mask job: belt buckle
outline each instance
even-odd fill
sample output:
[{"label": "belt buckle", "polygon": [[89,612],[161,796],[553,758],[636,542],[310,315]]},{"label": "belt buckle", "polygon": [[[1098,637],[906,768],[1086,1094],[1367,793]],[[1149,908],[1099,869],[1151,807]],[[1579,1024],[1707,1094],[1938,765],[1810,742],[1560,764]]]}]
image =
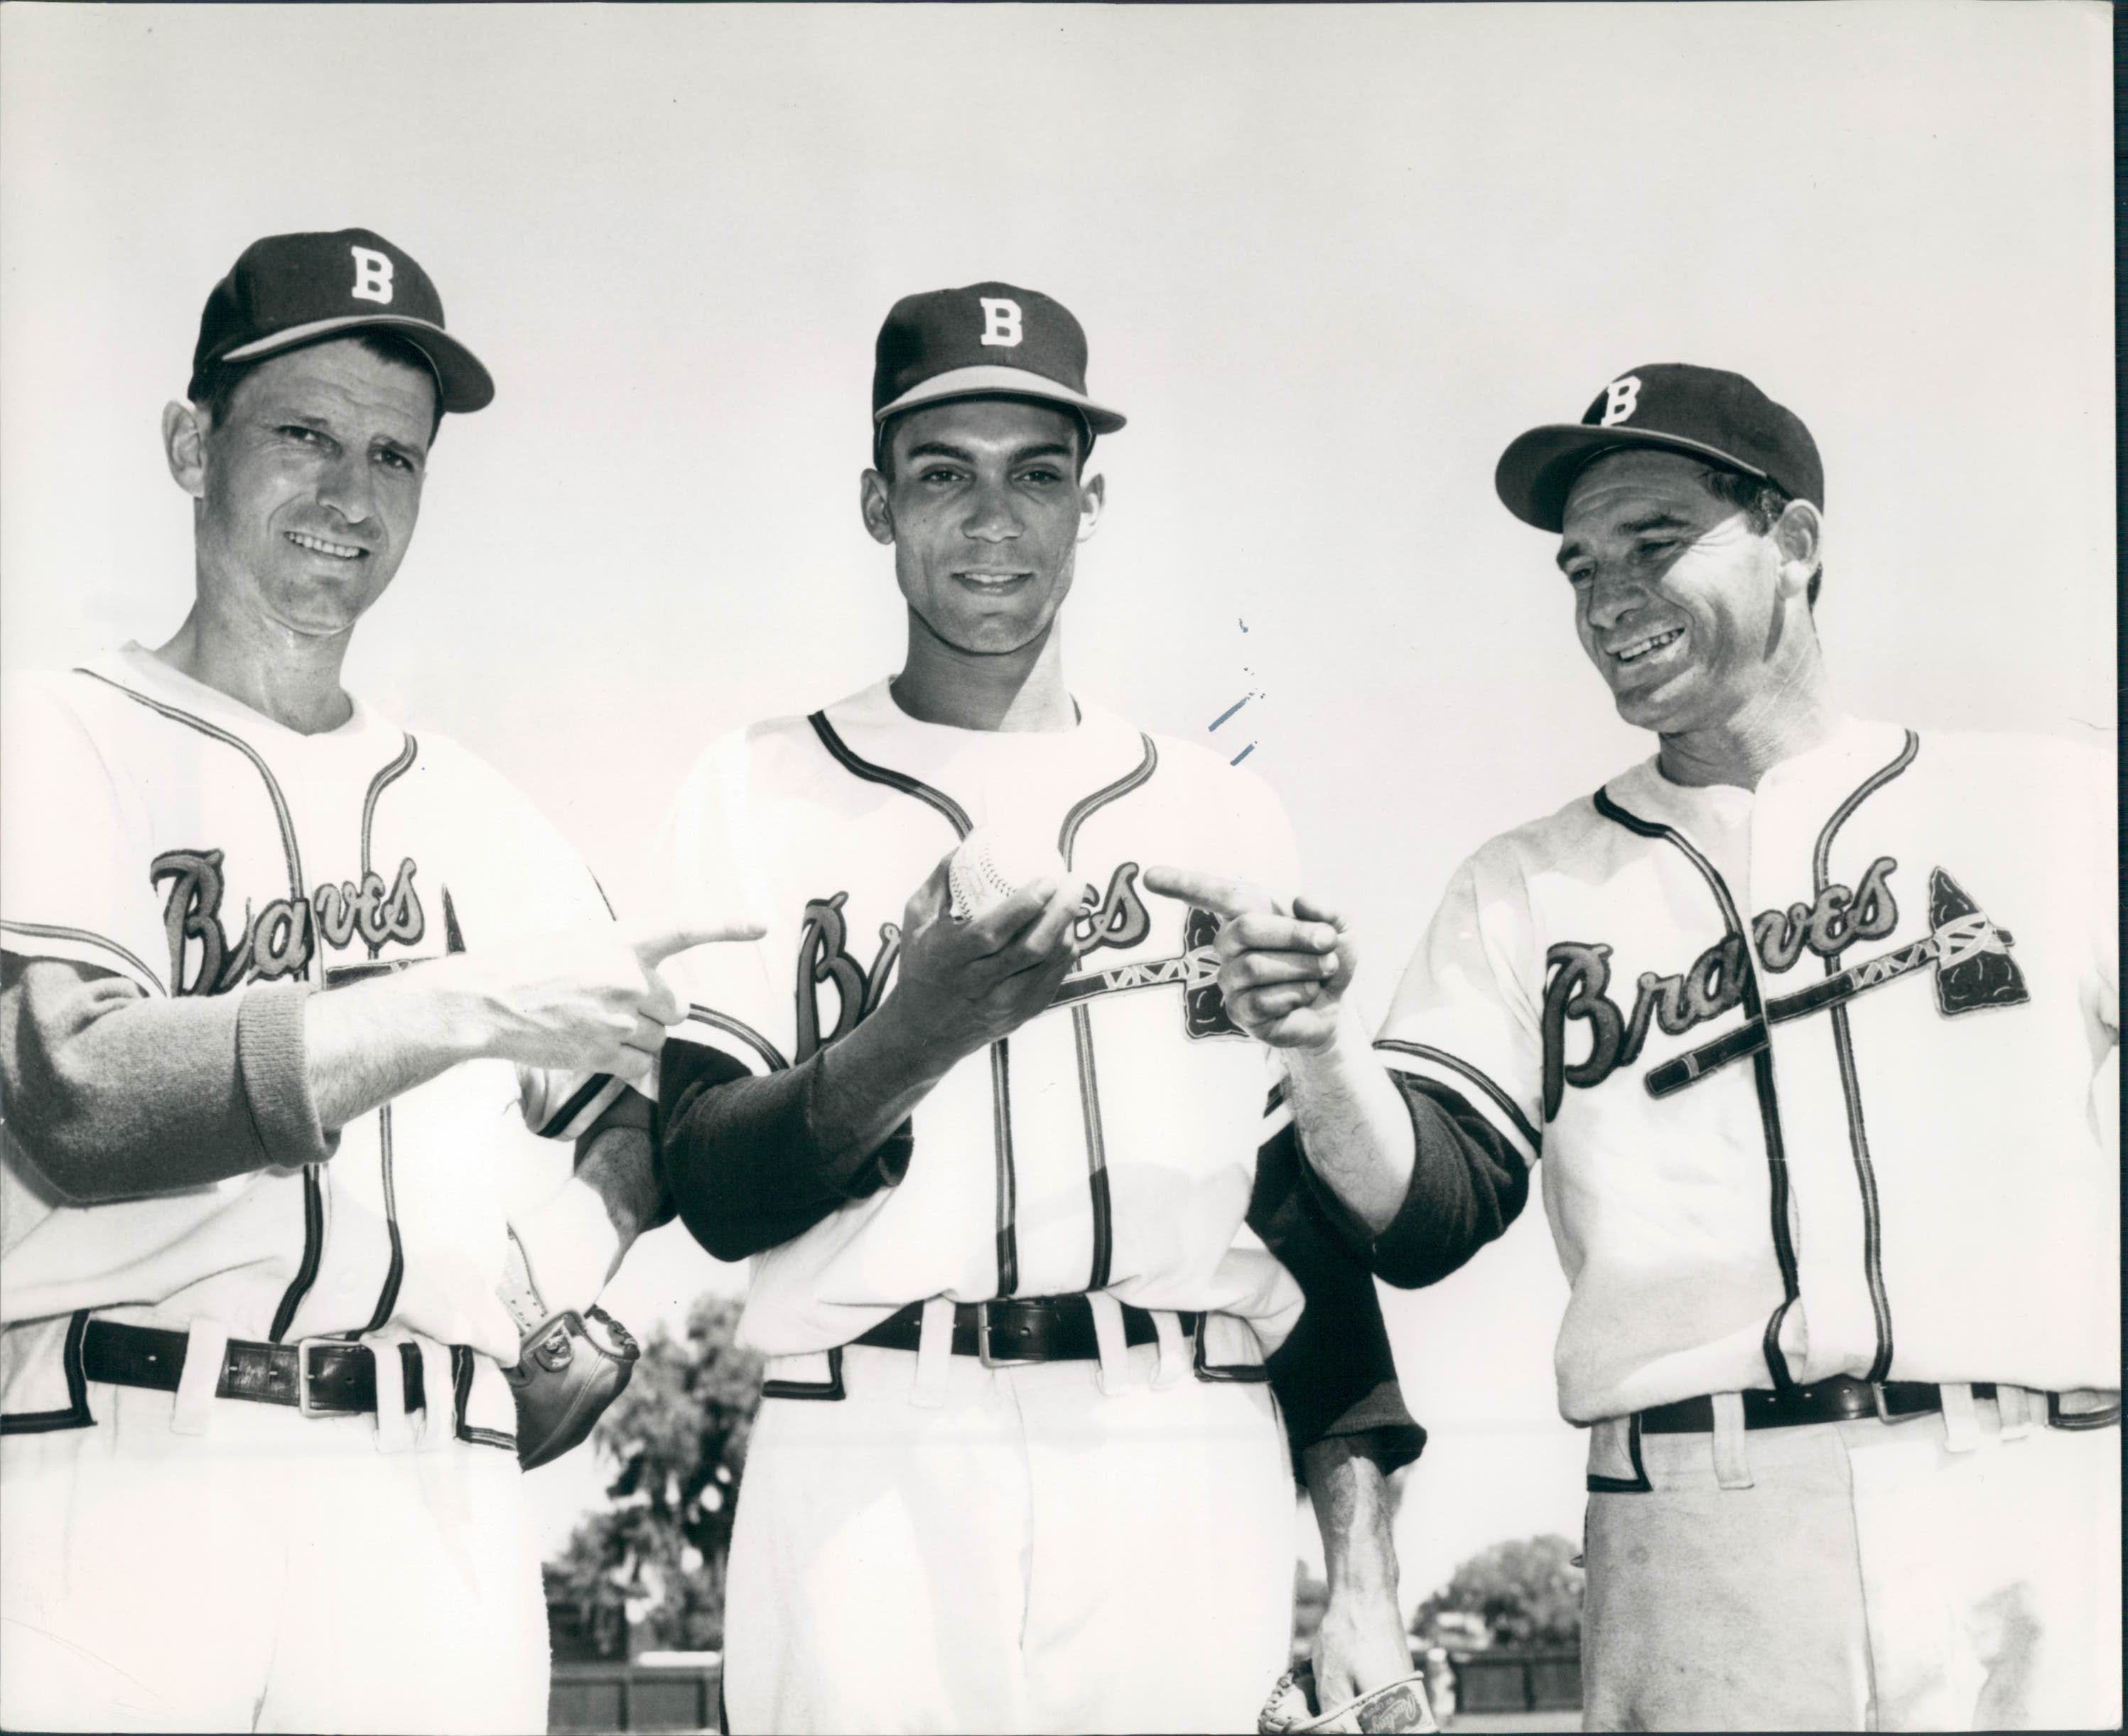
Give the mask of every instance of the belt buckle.
[{"label": "belt buckle", "polygon": [[352,1348],[348,1340],[326,1336],[312,1336],[297,1340],[297,1402],[300,1415],[311,1418],[355,1414],[339,1409],[321,1409],[312,1401],[310,1356],[313,1348],[332,1348],[344,1349]]},{"label": "belt buckle", "polygon": [[976,1343],[979,1361],[983,1367],[994,1369],[1031,1365],[1036,1359],[1028,1358],[1000,1358],[993,1354],[990,1347],[990,1303],[986,1301],[976,1302]]}]

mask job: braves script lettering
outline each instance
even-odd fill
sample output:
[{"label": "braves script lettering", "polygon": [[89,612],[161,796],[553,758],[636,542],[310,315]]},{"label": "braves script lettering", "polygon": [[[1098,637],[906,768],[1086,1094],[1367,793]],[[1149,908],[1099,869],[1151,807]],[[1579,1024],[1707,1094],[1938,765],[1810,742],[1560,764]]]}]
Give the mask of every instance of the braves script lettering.
[{"label": "braves script lettering", "polygon": [[[1609,996],[1612,947],[1603,943],[1558,942],[1547,951],[1548,980],[1542,1011],[1544,1112],[1547,1121],[1557,1115],[1566,1087],[1592,1089],[1640,1056],[1652,1024],[1674,1037],[1727,1013],[1741,1003],[1749,963],[1743,936],[1730,934],[1710,946],[1683,973],[1640,974],[1630,1016]],[[1888,885],[1897,859],[1881,856],[1871,863],[1855,887],[1830,884],[1810,903],[1763,911],[1751,923],[1751,941],[1762,968],[1774,974],[1791,968],[1805,950],[1832,959],[1851,943],[1889,935],[1898,923],[1898,907]],[[1589,1027],[1589,1050],[1583,1060],[1569,1065],[1565,1059],[1567,1026],[1578,1023]]]},{"label": "braves script lettering", "polygon": [[416,863],[404,858],[390,886],[372,870],[359,882],[322,882],[308,898],[273,900],[254,914],[247,904],[241,929],[233,945],[220,916],[225,888],[222,850],[168,850],[154,858],[150,867],[151,885],[168,887],[164,912],[173,995],[208,995],[226,992],[246,982],[303,975],[316,953],[319,935],[336,949],[359,937],[373,955],[388,943],[414,945],[422,939],[427,925],[415,882]]}]

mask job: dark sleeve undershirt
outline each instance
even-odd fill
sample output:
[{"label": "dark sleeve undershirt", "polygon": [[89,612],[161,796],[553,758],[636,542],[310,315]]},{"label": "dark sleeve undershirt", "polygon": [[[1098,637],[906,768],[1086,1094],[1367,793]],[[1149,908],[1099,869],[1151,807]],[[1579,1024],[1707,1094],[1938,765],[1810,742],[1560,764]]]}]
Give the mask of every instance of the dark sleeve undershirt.
[{"label": "dark sleeve undershirt", "polygon": [[819,1053],[792,1068],[757,1077],[720,1050],[669,1039],[661,1053],[657,1138],[666,1190],[694,1239],[718,1259],[739,1260],[790,1241],[847,1204],[900,1182],[907,1168],[914,1141],[906,1121],[875,1150],[836,1160],[823,1151],[815,1136],[812,1108],[819,1077]]},{"label": "dark sleeve undershirt", "polygon": [[1399,1288],[1418,1288],[1437,1282],[1464,1265],[1479,1248],[1501,1235],[1525,1206],[1529,1194],[1529,1170],[1519,1152],[1486,1116],[1450,1088],[1391,1071],[1415,1130],[1415,1156],[1407,1194],[1393,1221],[1372,1244],[1371,1264],[1375,1274]]},{"label": "dark sleeve undershirt", "polygon": [[1247,1221],[1299,1284],[1307,1301],[1299,1321],[1267,1364],[1285,1421],[1296,1471],[1307,1448],[1328,1439],[1346,1438],[1389,1472],[1418,1457],[1426,1434],[1405,1408],[1372,1277],[1361,1254],[1324,1207],[1290,1126],[1262,1146]]}]

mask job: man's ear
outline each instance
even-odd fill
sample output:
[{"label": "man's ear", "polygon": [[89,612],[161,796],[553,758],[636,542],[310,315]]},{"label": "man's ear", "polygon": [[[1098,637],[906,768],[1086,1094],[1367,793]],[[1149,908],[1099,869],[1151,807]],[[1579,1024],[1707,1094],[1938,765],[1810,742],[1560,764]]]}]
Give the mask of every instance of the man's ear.
[{"label": "man's ear", "polygon": [[887,480],[876,469],[867,468],[861,480],[861,513],[866,529],[876,541],[884,545],[892,546],[895,538]]},{"label": "man's ear", "polygon": [[1083,544],[1092,536],[1104,510],[1105,493],[1104,478],[1097,474],[1083,481],[1079,490],[1079,523],[1076,540]]},{"label": "man's ear", "polygon": [[186,493],[197,500],[204,497],[207,464],[205,447],[207,428],[207,413],[198,407],[180,400],[167,403],[160,423],[167,464],[174,480]]},{"label": "man's ear", "polygon": [[1799,597],[1806,595],[1810,577],[1822,567],[1823,522],[1817,507],[1806,500],[1791,500],[1772,530],[1782,561],[1781,587]]}]

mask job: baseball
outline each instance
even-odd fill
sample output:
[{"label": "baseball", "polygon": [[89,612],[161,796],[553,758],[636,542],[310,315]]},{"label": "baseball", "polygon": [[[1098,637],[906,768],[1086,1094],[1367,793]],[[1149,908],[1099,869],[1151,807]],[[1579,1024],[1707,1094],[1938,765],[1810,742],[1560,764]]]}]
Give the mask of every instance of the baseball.
[{"label": "baseball", "polygon": [[1024,841],[988,827],[978,826],[971,831],[955,852],[949,867],[951,913],[955,921],[967,921],[988,911],[1036,880],[1046,878],[1063,883],[1070,873],[1058,850],[1046,843]]}]

